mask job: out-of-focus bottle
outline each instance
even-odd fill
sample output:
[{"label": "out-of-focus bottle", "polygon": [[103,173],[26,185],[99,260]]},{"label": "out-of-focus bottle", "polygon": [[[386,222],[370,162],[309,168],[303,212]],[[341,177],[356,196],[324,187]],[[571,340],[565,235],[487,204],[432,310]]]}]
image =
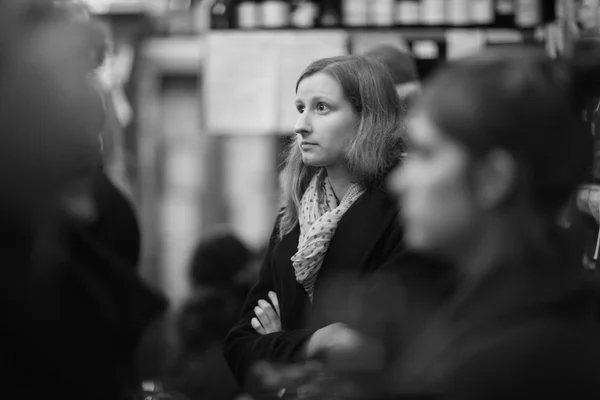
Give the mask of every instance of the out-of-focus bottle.
[{"label": "out-of-focus bottle", "polygon": [[515,21],[517,26],[524,28],[529,28],[537,26],[541,23],[541,6],[539,0],[516,0],[515,17]]},{"label": "out-of-focus bottle", "polygon": [[447,20],[449,24],[457,26],[468,25],[471,21],[471,7],[470,0],[447,0]]},{"label": "out-of-focus bottle", "polygon": [[421,5],[418,0],[398,0],[396,6],[396,24],[401,25],[415,25],[419,23],[420,19],[420,11]]},{"label": "out-of-focus bottle", "polygon": [[373,1],[372,5],[371,14],[371,25],[380,26],[390,26],[394,25],[395,21],[395,14],[396,0],[379,0],[377,1]]},{"label": "out-of-focus bottle", "polygon": [[268,28],[283,28],[289,26],[290,8],[290,4],[288,1],[280,0],[263,0],[261,7],[262,26]]},{"label": "out-of-focus bottle", "polygon": [[320,27],[331,28],[337,27],[341,25],[341,0],[322,0],[318,3],[320,4],[320,9],[318,21]]},{"label": "out-of-focus bottle", "polygon": [[232,12],[231,7],[231,0],[216,0],[211,8],[211,29],[229,29],[233,27],[231,22],[231,16]]},{"label": "out-of-focus bottle", "polygon": [[238,28],[245,29],[251,29],[259,27],[259,23],[258,16],[259,18],[258,8],[257,4],[255,0],[241,0],[237,6],[237,24]]},{"label": "out-of-focus bottle", "polygon": [[442,25],[445,21],[445,4],[447,0],[422,0],[421,5],[420,11],[421,23],[428,25]]},{"label": "out-of-focus bottle", "polygon": [[495,0],[495,25],[502,27],[511,27],[515,25],[515,0]]},{"label": "out-of-focus bottle", "polygon": [[305,28],[312,28],[317,24],[317,20],[319,16],[319,8],[315,0],[296,0],[294,3],[294,7],[291,18],[292,26],[296,27]]},{"label": "out-of-focus bottle", "polygon": [[367,26],[369,22],[370,18],[370,7],[372,4],[372,0],[342,0],[342,20],[344,26],[352,27],[356,27]]},{"label": "out-of-focus bottle", "polygon": [[472,23],[476,24],[489,25],[493,24],[494,20],[494,5],[492,0],[471,0],[471,11]]}]

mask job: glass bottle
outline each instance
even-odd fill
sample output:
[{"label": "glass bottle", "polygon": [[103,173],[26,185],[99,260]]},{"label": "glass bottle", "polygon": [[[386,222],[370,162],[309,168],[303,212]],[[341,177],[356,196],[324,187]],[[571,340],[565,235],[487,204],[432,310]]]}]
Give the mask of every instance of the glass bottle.
[{"label": "glass bottle", "polygon": [[420,2],[417,0],[398,0],[396,6],[396,24],[401,25],[415,25],[419,23],[420,17]]}]

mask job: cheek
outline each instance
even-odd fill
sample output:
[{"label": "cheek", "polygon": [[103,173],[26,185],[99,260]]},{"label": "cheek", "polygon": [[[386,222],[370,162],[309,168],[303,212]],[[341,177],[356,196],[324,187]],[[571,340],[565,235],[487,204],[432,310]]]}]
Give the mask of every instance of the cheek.
[{"label": "cheek", "polygon": [[474,220],[474,206],[467,182],[462,171],[455,170],[439,166],[423,172],[414,183],[405,193],[404,212],[406,219],[407,240],[410,245],[422,250],[437,251],[452,245],[452,241],[468,230]]},{"label": "cheek", "polygon": [[322,126],[321,131],[323,134],[323,139],[322,141],[328,150],[341,154],[347,147],[356,134],[356,127],[351,116],[344,117],[340,114],[335,116],[325,117],[322,120]]}]

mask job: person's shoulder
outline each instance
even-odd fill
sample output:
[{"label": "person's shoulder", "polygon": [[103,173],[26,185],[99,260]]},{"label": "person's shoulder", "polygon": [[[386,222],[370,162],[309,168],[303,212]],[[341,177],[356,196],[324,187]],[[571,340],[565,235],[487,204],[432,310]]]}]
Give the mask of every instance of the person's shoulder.
[{"label": "person's shoulder", "polygon": [[600,395],[600,353],[600,345],[596,339],[600,330],[596,324],[590,325],[575,324],[561,318],[549,318],[536,321],[529,321],[521,326],[492,334],[487,340],[482,340],[478,346],[476,351],[456,366],[453,377],[454,388],[461,398],[502,398],[524,393],[573,394],[594,393],[597,399]]}]

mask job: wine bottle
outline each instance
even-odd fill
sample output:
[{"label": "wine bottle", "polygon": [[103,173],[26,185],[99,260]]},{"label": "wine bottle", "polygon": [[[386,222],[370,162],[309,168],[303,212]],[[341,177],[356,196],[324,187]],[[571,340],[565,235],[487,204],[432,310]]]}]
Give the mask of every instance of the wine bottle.
[{"label": "wine bottle", "polygon": [[515,19],[516,25],[522,28],[531,28],[536,26],[541,23],[541,11],[540,4],[538,0],[516,0]]},{"label": "wine bottle", "polygon": [[396,0],[376,0],[378,1],[373,1],[371,5],[372,7],[370,15],[371,19],[370,24],[377,26],[390,26],[394,25],[395,21],[395,12]]},{"label": "wine bottle", "polygon": [[447,19],[449,24],[457,26],[466,25],[471,23],[470,0],[448,0],[447,9]]},{"label": "wine bottle", "polygon": [[495,25],[499,27],[514,27],[515,23],[515,4],[514,0],[495,0],[494,8],[495,16]]},{"label": "wine bottle", "polygon": [[350,27],[356,27],[367,26],[370,20],[369,15],[369,10],[373,0],[342,0],[342,5],[343,25]]},{"label": "wine bottle", "polygon": [[415,25],[419,23],[420,19],[420,2],[417,0],[398,0],[396,6],[396,24],[401,25]]},{"label": "wine bottle", "polygon": [[290,8],[289,2],[284,0],[264,0],[261,6],[262,25],[266,28],[283,28],[289,26]]},{"label": "wine bottle", "polygon": [[258,18],[258,9],[256,1],[252,0],[241,0],[237,7],[237,26],[242,29],[252,29],[258,27],[259,23]]},{"label": "wine bottle", "polygon": [[307,28],[311,28],[315,26],[319,15],[319,11],[318,6],[315,1],[311,0],[296,0],[293,5],[293,9],[291,19],[292,25],[295,27]]},{"label": "wine bottle", "polygon": [[231,0],[216,0],[211,8],[211,28],[216,30],[221,29],[228,29],[232,28],[231,7]]},{"label": "wine bottle", "polygon": [[320,2],[319,19],[318,17],[319,26],[329,28],[337,27],[341,25],[341,0],[322,0]]},{"label": "wine bottle", "polygon": [[472,22],[475,24],[489,25],[493,24],[494,20],[494,9],[492,0],[471,0],[471,12]]},{"label": "wine bottle", "polygon": [[423,0],[421,3],[421,23],[428,25],[442,25],[445,21],[445,5],[444,5],[447,0]]}]

